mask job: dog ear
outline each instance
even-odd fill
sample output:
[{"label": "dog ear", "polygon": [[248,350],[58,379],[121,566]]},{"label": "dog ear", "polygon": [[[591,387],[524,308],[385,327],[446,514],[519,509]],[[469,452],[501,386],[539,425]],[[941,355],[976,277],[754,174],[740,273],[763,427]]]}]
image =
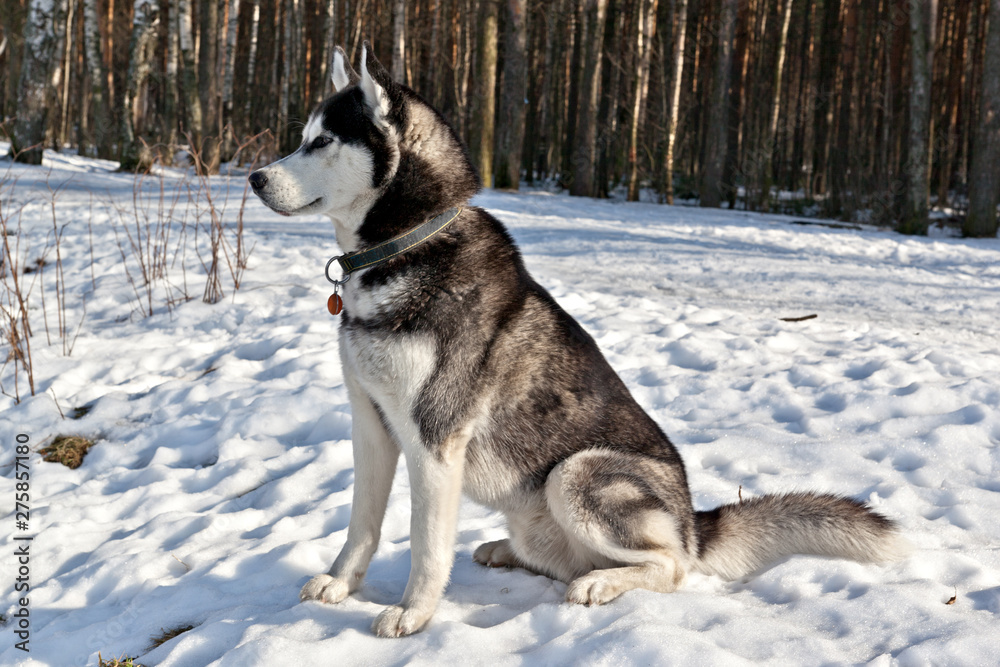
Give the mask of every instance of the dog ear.
[{"label": "dog ear", "polygon": [[353,84],[355,84],[360,80],[359,76],[351,66],[349,62],[345,51],[339,46],[336,45],[331,70],[331,76],[334,92],[338,92]]},{"label": "dog ear", "polygon": [[362,47],[360,86],[363,92],[365,102],[372,115],[372,120],[378,125],[386,124],[390,108],[390,100],[387,88],[393,85],[391,78],[386,70],[371,52],[370,44],[366,39]]}]

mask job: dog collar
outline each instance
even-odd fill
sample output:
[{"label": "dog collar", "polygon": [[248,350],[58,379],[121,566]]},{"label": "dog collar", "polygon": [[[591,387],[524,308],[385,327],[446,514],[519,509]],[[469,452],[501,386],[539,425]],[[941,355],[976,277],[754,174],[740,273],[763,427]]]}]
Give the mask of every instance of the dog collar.
[{"label": "dog collar", "polygon": [[[338,315],[342,309],[342,300],[339,294],[340,286],[349,281],[351,273],[358,270],[379,265],[428,240],[451,224],[463,211],[463,207],[457,207],[448,210],[407,232],[365,250],[352,252],[331,258],[326,264],[325,273],[327,280],[334,285],[334,294],[328,299],[328,310],[334,315]],[[343,275],[338,281],[329,276],[330,267],[336,261],[343,271]]]}]

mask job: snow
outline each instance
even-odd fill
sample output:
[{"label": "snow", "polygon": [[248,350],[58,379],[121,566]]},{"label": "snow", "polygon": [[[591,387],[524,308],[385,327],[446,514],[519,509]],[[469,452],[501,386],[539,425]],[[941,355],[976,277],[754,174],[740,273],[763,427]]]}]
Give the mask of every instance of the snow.
[{"label": "snow", "polygon": [[[368,628],[381,606],[399,601],[409,569],[409,495],[406,474],[397,474],[379,548],[361,592],[337,605],[297,602],[300,587],[329,566],[345,539],[353,485],[349,407],[338,360],[336,323],[326,312],[325,260],[337,252],[330,223],[319,217],[282,220],[252,200],[246,205],[246,240],[255,245],[242,289],[212,306],[199,302],[205,276],[194,250],[180,259],[192,300],[167,310],[160,288],[152,317],[142,317],[123,271],[108,198],[130,201],[133,181],[97,160],[47,153],[45,167],[12,166],[4,206],[25,204],[23,240],[39,255],[51,226],[46,185],[64,184],[55,203],[63,238],[69,329],[83,322],[71,356],[63,356],[51,291],[46,302],[53,342],[46,342],[38,286],[32,299],[33,353],[38,394],[19,403],[0,396],[0,492],[6,517],[0,540],[2,665],[94,665],[98,657],[127,653],[148,666],[322,664],[446,664],[723,665],[758,664],[986,665],[1000,663],[1000,363],[996,334],[1000,297],[1000,241],[904,237],[884,231],[831,229],[779,216],[572,198],[560,195],[483,193],[475,200],[509,225],[533,274],[593,336],[641,403],[674,439],[685,461],[698,510],[765,492],[818,489],[860,497],[900,522],[916,550],[905,562],[883,566],[796,556],[735,583],[695,574],[673,595],[636,590],[601,608],[564,604],[565,585],[521,570],[486,570],[470,558],[477,544],[505,535],[501,517],[466,500],[461,509],[454,572],[440,608],[426,631],[402,640],[376,639]],[[76,471],[31,455],[31,653],[14,649],[14,436],[27,433],[35,450],[56,434],[81,433],[98,441]],[[150,651],[151,637],[182,625],[194,628]],[[233,215],[244,184],[234,176],[228,214]],[[75,421],[71,411],[84,405],[91,411]],[[10,391],[10,364],[0,378]]]}]

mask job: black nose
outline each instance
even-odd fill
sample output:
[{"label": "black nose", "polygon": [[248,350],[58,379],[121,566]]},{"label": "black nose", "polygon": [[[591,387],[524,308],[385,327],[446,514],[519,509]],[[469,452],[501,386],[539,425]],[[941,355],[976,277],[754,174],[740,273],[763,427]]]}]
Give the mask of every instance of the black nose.
[{"label": "black nose", "polygon": [[267,185],[267,177],[260,171],[254,171],[249,177],[249,181],[252,188],[256,193]]}]

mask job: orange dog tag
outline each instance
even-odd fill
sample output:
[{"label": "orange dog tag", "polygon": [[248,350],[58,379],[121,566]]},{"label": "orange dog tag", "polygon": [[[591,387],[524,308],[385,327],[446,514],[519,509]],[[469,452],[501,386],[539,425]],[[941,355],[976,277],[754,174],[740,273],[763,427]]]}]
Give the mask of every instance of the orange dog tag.
[{"label": "orange dog tag", "polygon": [[335,293],[330,296],[328,300],[328,309],[331,314],[335,316],[339,315],[342,311],[343,307],[343,301],[339,294]]}]

